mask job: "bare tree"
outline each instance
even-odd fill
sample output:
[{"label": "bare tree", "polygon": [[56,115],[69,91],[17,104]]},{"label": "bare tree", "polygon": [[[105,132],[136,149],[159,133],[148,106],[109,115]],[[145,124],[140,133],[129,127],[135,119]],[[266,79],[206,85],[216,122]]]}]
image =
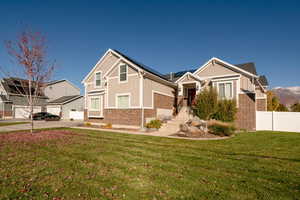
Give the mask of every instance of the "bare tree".
[{"label": "bare tree", "polygon": [[15,41],[7,41],[5,42],[8,53],[18,64],[18,72],[21,72],[21,79],[16,83],[12,78],[12,83],[15,87],[16,91],[26,99],[29,107],[29,113],[31,125],[31,134],[34,128],[33,119],[33,113],[34,107],[42,94],[45,84],[50,78],[55,68],[55,62],[51,63],[46,60],[46,52],[45,37],[41,33],[25,30],[19,35]]}]

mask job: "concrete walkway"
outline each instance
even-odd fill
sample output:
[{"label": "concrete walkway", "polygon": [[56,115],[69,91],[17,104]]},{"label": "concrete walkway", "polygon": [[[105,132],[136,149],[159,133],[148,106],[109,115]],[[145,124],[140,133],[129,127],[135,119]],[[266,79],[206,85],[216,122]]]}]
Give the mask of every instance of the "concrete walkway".
[{"label": "concrete walkway", "polygon": [[193,138],[183,137],[167,135],[163,134],[164,135],[157,134],[157,132],[144,132],[123,130],[107,129],[96,128],[88,127],[81,127],[75,126],[69,128],[80,129],[91,130],[107,132],[114,132],[118,133],[127,134],[141,135],[152,136],[168,138],[184,139],[187,140],[219,140],[228,139],[232,137],[227,137],[209,138]]},{"label": "concrete walkway", "polygon": [[[79,124],[83,122],[79,121],[65,121],[61,120],[63,121],[34,121],[34,127],[35,129],[52,128],[67,127],[71,127],[79,125]],[[0,128],[0,132],[18,131],[21,130],[30,130],[31,128],[31,127],[30,123],[26,124],[21,124],[5,126],[1,126]],[[10,122],[12,121],[8,121],[6,122]],[[4,122],[6,121],[1,121]]]}]

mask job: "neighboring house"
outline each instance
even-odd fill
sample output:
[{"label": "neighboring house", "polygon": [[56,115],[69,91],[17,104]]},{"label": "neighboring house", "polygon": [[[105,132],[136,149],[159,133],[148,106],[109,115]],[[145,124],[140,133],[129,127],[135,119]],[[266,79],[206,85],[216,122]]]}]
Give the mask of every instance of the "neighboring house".
[{"label": "neighboring house", "polygon": [[[0,114],[1,118],[28,118],[29,114],[28,94],[29,92],[28,81],[23,79],[17,78],[11,77],[13,78],[5,78],[0,81]],[[32,92],[33,96],[35,104],[34,108],[34,112],[41,112],[45,106],[47,102],[47,98],[40,88],[36,93],[33,89]]]},{"label": "neighboring house", "polygon": [[83,96],[80,95],[80,89],[70,82],[71,81],[65,80],[60,80],[56,81],[48,82],[44,90],[45,95],[50,99],[48,100],[46,108],[47,112],[57,115],[61,116],[63,120],[64,119],[69,119],[69,115],[70,111],[83,111],[83,104],[84,106]]},{"label": "neighboring house", "polygon": [[72,96],[64,96],[54,100],[48,102],[47,107],[47,112],[57,115],[61,116],[62,119],[67,119],[71,118],[69,116],[70,111],[83,111],[84,101],[83,102],[83,97],[79,95],[76,95]]},{"label": "neighboring house", "polygon": [[[34,109],[34,113],[43,111],[47,111],[53,114],[60,115],[64,119],[69,119],[69,114],[70,110],[83,111],[83,98],[80,94],[80,89],[75,86],[67,80],[60,80],[47,83],[46,86],[41,87],[39,92],[35,99]],[[27,95],[26,91],[30,91],[26,87],[28,81],[23,79],[17,78],[5,78],[1,80],[0,89],[0,118],[28,118],[29,116],[28,93]]]},{"label": "neighboring house", "polygon": [[268,85],[266,77],[257,75],[254,63],[249,63],[233,65],[217,58],[213,58],[197,69],[163,75],[156,71],[132,59],[118,51],[109,49],[98,62],[82,82],[85,87],[85,120],[89,122],[98,123],[111,123],[116,126],[131,127],[144,127],[145,123],[150,120],[162,116],[171,116],[183,106],[190,106],[196,94],[200,92],[204,87],[211,86],[217,88],[220,98],[235,99],[237,103],[238,110],[236,123],[239,128],[250,130],[255,130],[256,126],[256,110],[266,110],[266,89]]}]

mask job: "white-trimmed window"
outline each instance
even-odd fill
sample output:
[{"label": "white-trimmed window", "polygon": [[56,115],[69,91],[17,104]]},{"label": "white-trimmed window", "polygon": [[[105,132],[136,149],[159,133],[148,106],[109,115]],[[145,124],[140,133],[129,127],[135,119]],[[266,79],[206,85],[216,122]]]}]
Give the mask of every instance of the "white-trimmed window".
[{"label": "white-trimmed window", "polygon": [[102,76],[101,72],[96,72],[95,75],[95,85],[96,87],[100,87],[101,85],[101,76]]},{"label": "white-trimmed window", "polygon": [[218,83],[218,93],[220,98],[223,99],[231,99],[233,96],[233,86],[232,82],[221,82],[223,83]]},{"label": "white-trimmed window", "polygon": [[125,64],[123,64],[119,66],[119,81],[122,82],[126,82],[128,77],[127,76],[128,70],[128,66]]},{"label": "white-trimmed window", "polygon": [[100,97],[90,97],[90,110],[93,111],[100,111]]},{"label": "white-trimmed window", "polygon": [[118,95],[117,98],[117,107],[120,108],[129,108],[129,100],[130,102],[129,98],[130,99],[129,95]]}]

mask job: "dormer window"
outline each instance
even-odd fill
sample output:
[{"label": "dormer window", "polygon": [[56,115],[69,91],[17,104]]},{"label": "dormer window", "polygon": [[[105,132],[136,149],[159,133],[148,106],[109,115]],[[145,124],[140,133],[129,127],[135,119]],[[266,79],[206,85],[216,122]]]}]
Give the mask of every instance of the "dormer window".
[{"label": "dormer window", "polygon": [[119,66],[119,81],[122,82],[126,82],[127,80],[127,74],[128,68],[126,64],[123,64]]},{"label": "dormer window", "polygon": [[95,85],[96,87],[100,87],[101,85],[101,72],[96,72],[95,75]]}]

